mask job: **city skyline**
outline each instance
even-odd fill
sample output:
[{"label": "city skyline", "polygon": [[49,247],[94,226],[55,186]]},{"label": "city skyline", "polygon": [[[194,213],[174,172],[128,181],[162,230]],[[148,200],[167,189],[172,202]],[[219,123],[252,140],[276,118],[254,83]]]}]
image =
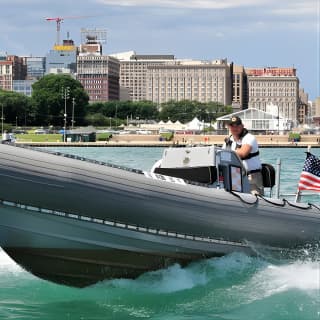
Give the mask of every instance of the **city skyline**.
[{"label": "city skyline", "polygon": [[2,0],[2,8],[0,12],[0,52],[22,56],[28,55],[45,56],[53,46],[56,40],[56,21],[46,21],[45,17],[61,17],[65,19],[61,25],[61,39],[66,39],[67,35],[80,45],[80,28],[106,28],[108,36],[107,42],[104,46],[104,55],[133,50],[140,54],[174,54],[176,58],[183,58],[207,60],[226,58],[230,62],[247,67],[296,67],[301,86],[309,95],[310,101],[320,96],[319,72],[320,0],[285,0],[281,1],[269,0],[226,0],[222,2],[213,0],[204,0],[200,1],[188,0],[163,1],[157,0],[148,1],[142,0],[82,0],[75,2],[70,0],[50,2],[49,0]]}]

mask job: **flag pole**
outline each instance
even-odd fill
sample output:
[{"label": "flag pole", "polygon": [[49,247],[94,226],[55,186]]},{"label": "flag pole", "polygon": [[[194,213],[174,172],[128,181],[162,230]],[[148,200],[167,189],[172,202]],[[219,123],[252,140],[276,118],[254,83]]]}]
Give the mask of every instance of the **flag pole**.
[{"label": "flag pole", "polygon": [[[295,202],[300,202],[301,200],[301,191],[299,189],[299,187],[298,187],[295,199]],[[308,145],[307,150],[308,153],[312,152],[311,151],[311,145]]]}]

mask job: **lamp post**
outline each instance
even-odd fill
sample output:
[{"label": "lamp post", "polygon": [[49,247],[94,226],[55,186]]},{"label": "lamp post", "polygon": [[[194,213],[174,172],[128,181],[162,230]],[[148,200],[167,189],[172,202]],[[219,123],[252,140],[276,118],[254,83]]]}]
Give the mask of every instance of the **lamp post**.
[{"label": "lamp post", "polygon": [[116,126],[117,128],[117,122],[118,124],[117,117],[118,105],[116,102],[115,116]]},{"label": "lamp post", "polygon": [[277,115],[278,121],[278,135],[280,135],[280,131],[279,122],[279,105],[277,105],[278,117]]},{"label": "lamp post", "polygon": [[2,131],[1,130],[2,134],[3,136],[4,121],[3,123],[4,119],[3,104],[1,104],[1,117]]},{"label": "lamp post", "polygon": [[75,103],[75,99],[73,96],[72,101],[72,121],[71,119],[72,125],[72,129],[74,129],[74,121],[75,123],[74,118],[74,111]]},{"label": "lamp post", "polygon": [[70,88],[68,87],[63,87],[63,92],[62,92],[64,100],[64,129],[63,138],[63,142],[66,142],[66,134],[67,118],[67,100],[69,97],[69,92]]}]

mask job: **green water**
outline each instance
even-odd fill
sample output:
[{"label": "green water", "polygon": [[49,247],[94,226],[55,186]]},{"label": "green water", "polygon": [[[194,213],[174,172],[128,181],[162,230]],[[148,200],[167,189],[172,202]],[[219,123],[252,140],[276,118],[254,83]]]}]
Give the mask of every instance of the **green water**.
[{"label": "green water", "polygon": [[77,289],[57,285],[38,279],[22,270],[12,262],[1,251],[0,258],[0,319],[142,319],[161,319],[165,320],[192,319],[320,319],[319,262],[296,262],[285,265],[275,265],[263,260],[236,253],[220,258],[206,260],[192,264],[183,269],[177,265],[164,270],[148,273],[135,280],[120,280],[106,281],[84,289]]},{"label": "green water", "polygon": [[[0,319],[38,320],[61,319],[97,320],[108,319],[198,320],[207,319],[264,320],[277,319],[320,319],[320,260],[309,260],[307,248],[303,256],[290,263],[285,263],[264,258],[250,257],[243,254],[235,253],[224,257],[208,259],[192,264],[185,268],[175,265],[167,269],[147,273],[135,280],[121,280],[105,281],[84,289],[77,289],[53,284],[37,278],[23,270],[12,261],[4,252],[0,250]],[[142,169],[150,169],[152,165],[161,155],[163,150],[158,148],[69,148],[61,151],[77,154],[99,160]],[[261,149],[262,161],[275,164],[278,157],[282,159],[281,192],[294,192],[298,181],[305,157],[304,149]],[[319,196],[310,196],[313,201],[319,205]],[[320,149],[315,149],[314,153],[319,155]]]}]

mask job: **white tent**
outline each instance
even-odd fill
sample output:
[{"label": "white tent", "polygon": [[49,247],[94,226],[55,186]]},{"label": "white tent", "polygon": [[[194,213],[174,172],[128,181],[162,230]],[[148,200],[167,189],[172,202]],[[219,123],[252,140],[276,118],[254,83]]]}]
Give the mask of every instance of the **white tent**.
[{"label": "white tent", "polygon": [[189,130],[203,130],[204,128],[204,122],[200,121],[196,116],[193,120],[186,124],[186,128]]}]

